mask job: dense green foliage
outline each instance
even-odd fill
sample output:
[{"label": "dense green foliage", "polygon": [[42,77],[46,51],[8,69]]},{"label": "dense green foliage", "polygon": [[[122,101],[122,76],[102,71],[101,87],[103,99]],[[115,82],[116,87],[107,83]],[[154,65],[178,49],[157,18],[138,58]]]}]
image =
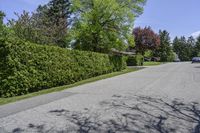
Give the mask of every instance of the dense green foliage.
[{"label": "dense green foliage", "polygon": [[114,48],[118,50],[123,50],[129,45],[134,47],[134,39],[131,35],[130,29],[133,25],[135,16],[141,14],[143,10],[143,6],[147,0],[83,0],[85,1],[79,0],[73,0],[73,8],[75,12],[79,18],[74,22],[74,26],[71,32],[72,40],[74,40],[73,45],[74,48],[83,50],[99,52],[106,53],[110,51],[110,49]]},{"label": "dense green foliage", "polygon": [[129,56],[127,60],[127,65],[130,66],[142,66],[144,61],[144,57],[141,55],[140,54],[133,56]]},{"label": "dense green foliage", "polygon": [[154,50],[158,48],[160,44],[160,39],[158,35],[149,27],[141,28],[142,27],[137,27],[133,29],[133,35],[135,39],[135,44],[136,44],[135,48],[137,52],[138,53],[142,54],[143,56],[147,50]]},{"label": "dense green foliage", "polygon": [[0,28],[2,28],[3,24],[3,19],[5,16],[4,12],[0,11]]},{"label": "dense green foliage", "polygon": [[197,39],[196,44],[194,47],[194,58],[196,56],[200,57],[200,35]]},{"label": "dense green foliage", "polygon": [[199,36],[195,42],[195,39],[192,37],[190,37],[187,39],[183,36],[179,38],[177,37],[175,38],[173,42],[173,49],[175,53],[176,51],[176,53],[182,62],[183,61],[189,61],[193,58],[191,57],[194,57],[198,56],[198,54],[200,51],[200,38]]},{"label": "dense green foliage", "polygon": [[69,0],[53,0],[49,1],[46,5],[40,6],[42,5],[39,5],[36,11],[31,14],[30,13],[25,11],[21,14],[14,13],[18,16],[17,20],[11,20],[10,22],[10,26],[14,32],[14,35],[22,40],[40,44],[51,45],[56,45],[60,47],[66,47],[69,45],[67,39],[66,40],[67,35],[68,27],[70,23],[70,17],[71,13],[70,4]]},{"label": "dense green foliage", "polygon": [[181,61],[186,61],[190,60],[190,58],[187,54],[186,39],[185,37],[181,37],[180,39],[177,37],[176,37],[173,42],[173,48],[174,50],[177,54]]},{"label": "dense green foliage", "polygon": [[13,32],[13,36],[25,41],[46,45],[54,45],[65,48],[70,47],[86,51],[91,51],[95,52],[108,53],[111,48],[113,48],[121,50],[126,49],[127,45],[134,46],[134,39],[131,35],[130,27],[133,27],[134,19],[135,17],[140,15],[143,11],[143,7],[147,0],[83,0],[50,0],[47,4],[43,5],[39,5],[35,12],[30,13],[24,10],[22,14],[15,13],[18,19],[13,19],[9,21],[9,26]]},{"label": "dense green foliage", "polygon": [[[143,7],[147,0],[83,0],[50,0],[46,5],[39,5],[35,11],[31,13],[24,11],[21,13],[15,13],[18,19],[10,19],[7,25],[3,24],[4,13],[0,11],[0,87],[0,96],[7,97],[24,94],[56,86],[74,83],[74,82],[106,73],[122,70],[126,67],[126,58],[121,56],[116,56],[104,54],[92,53],[94,52],[109,53],[112,48],[123,50],[128,46],[134,46],[134,39],[131,34],[130,28],[133,26],[135,18],[143,12]],[[92,52],[82,52],[74,50],[61,49],[69,47]]]},{"label": "dense green foliage", "polygon": [[154,53],[153,52],[152,50],[146,50],[144,54],[144,57],[148,58],[152,58]]},{"label": "dense green foliage", "polygon": [[172,49],[172,46],[170,46],[170,38],[169,33],[165,30],[161,31],[160,29],[159,34],[160,40],[160,44],[158,48],[158,50],[157,48],[154,52],[154,56],[156,57],[160,57],[160,61],[163,62],[169,62],[173,61],[175,57],[174,53]]},{"label": "dense green foliage", "polygon": [[0,12],[0,38],[6,38],[7,30],[6,26],[4,25],[3,20],[5,16],[5,13],[1,11]]},{"label": "dense green foliage", "polygon": [[69,84],[85,79],[99,75],[115,71],[124,69],[126,67],[126,63],[123,57],[113,57],[105,54],[101,54],[97,53],[72,50],[67,50],[62,48],[51,46],[45,46],[22,42],[24,41],[10,40],[8,41],[2,40],[0,42],[0,87],[0,96],[7,97],[24,94],[56,86],[64,85]]},{"label": "dense green foliage", "polygon": [[69,20],[71,13],[72,12],[70,8],[71,4],[69,0],[52,0],[47,4],[48,8],[48,11],[47,9],[48,18],[51,20],[49,21],[56,25],[60,25],[61,24],[60,21],[63,20],[64,22],[62,23],[65,27],[70,24]]}]

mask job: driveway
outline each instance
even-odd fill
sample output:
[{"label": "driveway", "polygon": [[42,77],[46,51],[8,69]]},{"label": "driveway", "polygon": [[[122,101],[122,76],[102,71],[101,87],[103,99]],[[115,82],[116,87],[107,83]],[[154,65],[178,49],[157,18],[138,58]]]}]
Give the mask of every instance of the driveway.
[{"label": "driveway", "polygon": [[[149,67],[136,72],[130,73],[84,85],[60,92],[56,97],[62,94],[62,97],[53,99],[49,102],[43,102],[44,98],[39,97],[29,101],[27,105],[27,100],[8,105],[0,106],[0,109],[5,113],[0,114],[0,132],[11,132],[15,133],[40,132],[58,133],[79,132],[83,133],[106,132],[110,133],[119,132],[144,133],[142,132],[153,133],[189,133],[200,133],[200,64],[192,64],[188,62],[182,63],[169,63],[158,66]],[[34,103],[36,101],[43,104],[36,104],[33,106],[29,105]],[[14,109],[19,110],[13,112]]]}]

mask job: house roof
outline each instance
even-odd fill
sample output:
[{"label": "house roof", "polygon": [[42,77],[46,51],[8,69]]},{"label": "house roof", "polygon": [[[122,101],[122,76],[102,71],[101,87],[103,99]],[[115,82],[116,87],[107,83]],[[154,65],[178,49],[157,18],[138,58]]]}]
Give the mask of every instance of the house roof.
[{"label": "house roof", "polygon": [[111,52],[114,54],[121,55],[135,55],[137,54],[133,51],[120,51],[113,48],[112,50],[111,48]]}]

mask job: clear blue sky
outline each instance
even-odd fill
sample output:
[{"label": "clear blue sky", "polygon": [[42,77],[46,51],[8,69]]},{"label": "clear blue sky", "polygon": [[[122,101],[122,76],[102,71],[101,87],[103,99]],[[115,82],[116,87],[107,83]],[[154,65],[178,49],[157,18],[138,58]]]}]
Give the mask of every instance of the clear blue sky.
[{"label": "clear blue sky", "polygon": [[39,4],[43,4],[41,5],[48,3],[49,0],[0,0],[0,10],[4,11],[6,14],[6,19],[16,18],[16,15],[15,17],[14,12],[21,13],[23,12],[23,10],[29,11],[30,12],[35,11]]},{"label": "clear blue sky", "polygon": [[182,36],[182,35],[186,36],[190,36],[194,33],[200,31],[200,0],[147,0],[147,3],[144,9],[144,13],[140,17],[136,19],[135,26],[140,26],[142,27],[147,26],[151,26],[156,32],[160,29],[166,30],[171,33],[170,34],[172,38],[176,36]]},{"label": "clear blue sky", "polygon": [[[144,9],[144,14],[140,16],[140,17],[136,19],[135,26],[140,26],[142,27],[147,26],[151,26],[157,33],[159,29],[165,29],[170,32],[171,37],[179,36],[183,35],[185,36],[189,36],[194,33],[200,31],[200,0],[147,0],[147,3]],[[48,2],[50,0],[0,0],[0,10],[2,10],[6,13],[7,17],[7,19],[15,18],[14,13],[12,12],[16,12],[20,13],[24,10],[29,11],[34,11],[37,7],[40,4],[44,4]]]}]

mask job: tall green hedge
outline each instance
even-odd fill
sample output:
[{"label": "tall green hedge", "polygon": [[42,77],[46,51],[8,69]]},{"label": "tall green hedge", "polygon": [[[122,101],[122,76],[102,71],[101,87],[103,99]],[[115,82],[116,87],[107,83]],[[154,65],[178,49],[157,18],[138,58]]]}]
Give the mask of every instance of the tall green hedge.
[{"label": "tall green hedge", "polygon": [[46,46],[28,43],[20,41],[16,41],[0,40],[0,95],[2,97],[7,97],[26,94],[30,92],[34,92],[39,90],[46,89],[52,87],[70,84],[78,81],[99,75],[121,70],[126,67],[126,63],[123,57],[111,56],[104,54],[97,53],[72,50],[63,49],[58,47],[50,46]]}]

